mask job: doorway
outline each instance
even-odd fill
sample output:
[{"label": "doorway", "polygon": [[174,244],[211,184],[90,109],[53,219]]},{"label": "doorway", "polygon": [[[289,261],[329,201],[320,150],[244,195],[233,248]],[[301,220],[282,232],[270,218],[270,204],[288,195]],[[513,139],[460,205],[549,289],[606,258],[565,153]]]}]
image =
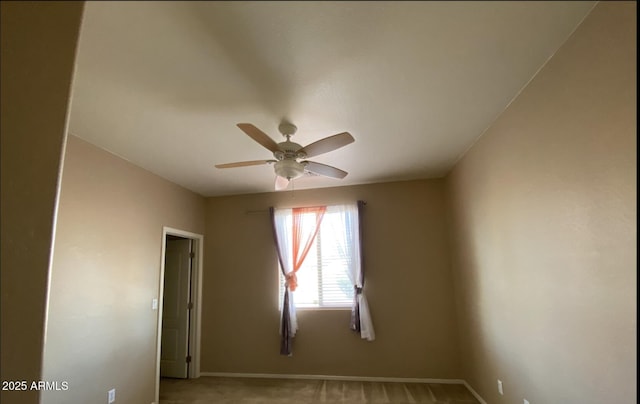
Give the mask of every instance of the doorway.
[{"label": "doorway", "polygon": [[183,378],[196,378],[200,376],[200,330],[201,308],[202,250],[203,235],[201,235],[167,227],[163,227],[158,300],[158,317],[156,365],[156,402],[159,402],[160,377]]}]

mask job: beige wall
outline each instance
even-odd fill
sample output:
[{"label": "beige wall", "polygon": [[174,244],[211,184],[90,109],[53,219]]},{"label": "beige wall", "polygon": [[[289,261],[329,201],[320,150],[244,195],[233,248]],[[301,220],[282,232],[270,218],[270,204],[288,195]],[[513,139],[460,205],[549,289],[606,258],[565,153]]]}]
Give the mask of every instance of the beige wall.
[{"label": "beige wall", "polygon": [[[447,177],[453,211],[454,269],[459,316],[464,376],[488,403],[522,403],[525,397],[532,403],[636,403],[636,8],[635,3],[600,2],[575,33]],[[504,397],[497,394],[496,379],[504,381]]]},{"label": "beige wall", "polygon": [[109,388],[116,388],[117,403],[151,403],[155,396],[155,370],[157,311],[151,308],[152,299],[158,297],[163,226],[204,234],[204,198],[173,184],[73,136],[69,136],[65,159],[52,270],[47,337],[45,345],[43,379],[50,381],[69,381],[69,391],[43,393],[43,403],[105,403]]},{"label": "beige wall", "polygon": [[[444,189],[442,180],[426,180],[308,190],[283,193],[272,193],[209,198],[207,208],[203,297],[202,372],[224,372],[446,378],[457,378],[459,374],[454,311],[444,212]],[[301,206],[344,203],[358,199],[366,200],[364,242],[367,277],[366,288],[377,336],[375,342],[366,342],[349,330],[350,310],[299,311],[300,330],[294,341],[293,357],[279,356],[278,270],[269,217],[266,209],[270,206]]]},{"label": "beige wall", "polygon": [[[63,3],[15,2],[2,1],[1,6],[1,69],[1,148],[1,295],[1,324],[0,371],[3,380],[40,380],[47,283],[61,157],[66,131],[66,120],[78,33],[84,2]],[[2,390],[0,394],[1,403],[38,403],[38,391],[12,392]]]}]

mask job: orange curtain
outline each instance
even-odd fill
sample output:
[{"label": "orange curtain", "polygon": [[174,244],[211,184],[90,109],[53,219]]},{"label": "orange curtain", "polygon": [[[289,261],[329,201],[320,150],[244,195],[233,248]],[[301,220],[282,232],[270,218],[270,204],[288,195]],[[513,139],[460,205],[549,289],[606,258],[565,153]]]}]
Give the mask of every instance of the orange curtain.
[{"label": "orange curtain", "polygon": [[287,282],[290,290],[295,292],[297,285],[297,278],[296,273],[302,265],[318,233],[322,219],[326,210],[324,205],[319,207],[297,208],[292,209],[293,220],[292,221],[292,230],[293,246],[292,250],[293,258],[293,270],[287,276]]}]

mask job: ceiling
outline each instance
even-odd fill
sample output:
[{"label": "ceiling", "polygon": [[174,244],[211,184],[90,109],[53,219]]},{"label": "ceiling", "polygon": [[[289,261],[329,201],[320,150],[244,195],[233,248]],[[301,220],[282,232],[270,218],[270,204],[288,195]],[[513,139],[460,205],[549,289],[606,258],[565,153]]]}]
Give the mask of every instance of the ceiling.
[{"label": "ceiling", "polygon": [[304,146],[326,136],[348,131],[356,142],[311,159],[349,172],[346,178],[305,177],[295,181],[295,189],[313,188],[444,176],[562,44],[596,3],[591,1],[510,2],[360,2],[302,1],[178,2],[86,2],[72,96],[69,132],[156,174],[204,196],[212,196],[273,191],[275,174],[271,165],[216,170],[214,164],[273,158],[271,153],[242,132],[235,124],[252,123],[278,142],[284,141],[277,126],[287,120],[299,128],[292,140]]}]

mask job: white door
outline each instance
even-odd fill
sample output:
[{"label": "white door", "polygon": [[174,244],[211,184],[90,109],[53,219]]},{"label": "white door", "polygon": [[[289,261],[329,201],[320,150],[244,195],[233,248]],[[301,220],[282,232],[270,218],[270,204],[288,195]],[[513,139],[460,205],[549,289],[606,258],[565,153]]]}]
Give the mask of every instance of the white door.
[{"label": "white door", "polygon": [[161,377],[187,378],[188,365],[187,361],[189,334],[189,309],[191,266],[191,240],[186,239],[166,240],[163,305],[161,347]]}]

